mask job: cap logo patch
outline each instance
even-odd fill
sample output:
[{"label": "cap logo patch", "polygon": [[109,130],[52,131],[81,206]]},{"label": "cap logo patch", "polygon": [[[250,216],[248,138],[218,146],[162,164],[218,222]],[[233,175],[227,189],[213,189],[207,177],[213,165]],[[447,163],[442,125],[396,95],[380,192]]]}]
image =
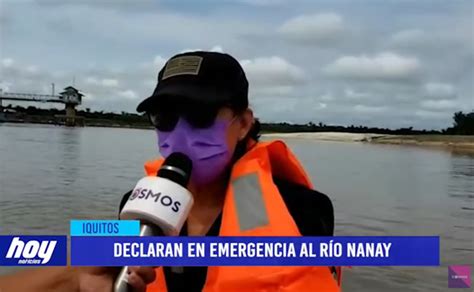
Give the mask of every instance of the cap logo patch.
[{"label": "cap logo patch", "polygon": [[180,56],[182,57],[177,57],[170,60],[167,64],[163,73],[162,80],[175,76],[180,75],[198,75],[199,73],[203,57],[197,56]]}]

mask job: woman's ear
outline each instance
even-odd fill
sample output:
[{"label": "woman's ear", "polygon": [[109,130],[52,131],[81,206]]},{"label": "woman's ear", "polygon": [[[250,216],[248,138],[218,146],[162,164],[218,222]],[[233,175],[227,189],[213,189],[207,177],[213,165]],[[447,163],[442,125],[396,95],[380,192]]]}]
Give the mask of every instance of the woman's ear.
[{"label": "woman's ear", "polygon": [[253,111],[249,108],[245,110],[245,112],[241,115],[240,124],[239,141],[242,141],[247,136],[253,125],[255,121],[253,114]]}]

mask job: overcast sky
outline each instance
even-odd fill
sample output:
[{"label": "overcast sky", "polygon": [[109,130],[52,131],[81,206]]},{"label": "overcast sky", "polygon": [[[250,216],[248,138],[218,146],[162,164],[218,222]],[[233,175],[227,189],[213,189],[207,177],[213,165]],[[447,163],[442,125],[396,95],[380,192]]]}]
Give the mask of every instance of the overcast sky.
[{"label": "overcast sky", "polygon": [[250,82],[250,102],[257,116],[266,121],[310,122],[347,125],[351,124],[386,127],[444,128],[451,125],[452,112],[460,110],[469,111],[474,108],[474,1],[440,0],[392,1],[388,0],[357,1],[279,0],[190,0],[184,1],[132,0],[0,0],[0,86],[4,91],[51,93],[51,82],[59,89],[72,84],[74,78],[76,87],[86,94],[82,107],[94,110],[135,112],[137,104],[151,93],[155,85],[157,73],[167,59],[180,51],[198,49],[223,51],[234,55],[243,65]]}]

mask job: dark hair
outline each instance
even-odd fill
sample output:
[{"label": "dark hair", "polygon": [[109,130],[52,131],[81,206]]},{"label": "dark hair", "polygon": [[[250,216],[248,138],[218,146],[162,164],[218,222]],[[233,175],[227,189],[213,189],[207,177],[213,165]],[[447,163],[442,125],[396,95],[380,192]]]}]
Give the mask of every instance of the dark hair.
[{"label": "dark hair", "polygon": [[256,118],[253,125],[252,126],[245,139],[244,140],[248,141],[248,139],[252,139],[256,141],[258,141],[260,137],[261,126],[260,122],[258,118]]},{"label": "dark hair", "polygon": [[233,161],[234,163],[239,159],[248,151],[247,147],[249,140],[259,141],[260,135],[261,125],[259,119],[255,119],[254,123],[244,139],[243,139],[237,143],[236,148],[234,152]]}]

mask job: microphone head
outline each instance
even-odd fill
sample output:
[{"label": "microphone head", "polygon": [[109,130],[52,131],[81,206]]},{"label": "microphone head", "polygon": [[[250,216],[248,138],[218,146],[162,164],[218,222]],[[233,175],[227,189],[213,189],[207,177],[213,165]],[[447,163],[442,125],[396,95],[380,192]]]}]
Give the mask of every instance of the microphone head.
[{"label": "microphone head", "polygon": [[157,176],[168,179],[186,188],[189,182],[191,176],[192,166],[192,162],[190,158],[182,153],[176,152],[171,154],[167,157],[162,165],[158,171]]}]

